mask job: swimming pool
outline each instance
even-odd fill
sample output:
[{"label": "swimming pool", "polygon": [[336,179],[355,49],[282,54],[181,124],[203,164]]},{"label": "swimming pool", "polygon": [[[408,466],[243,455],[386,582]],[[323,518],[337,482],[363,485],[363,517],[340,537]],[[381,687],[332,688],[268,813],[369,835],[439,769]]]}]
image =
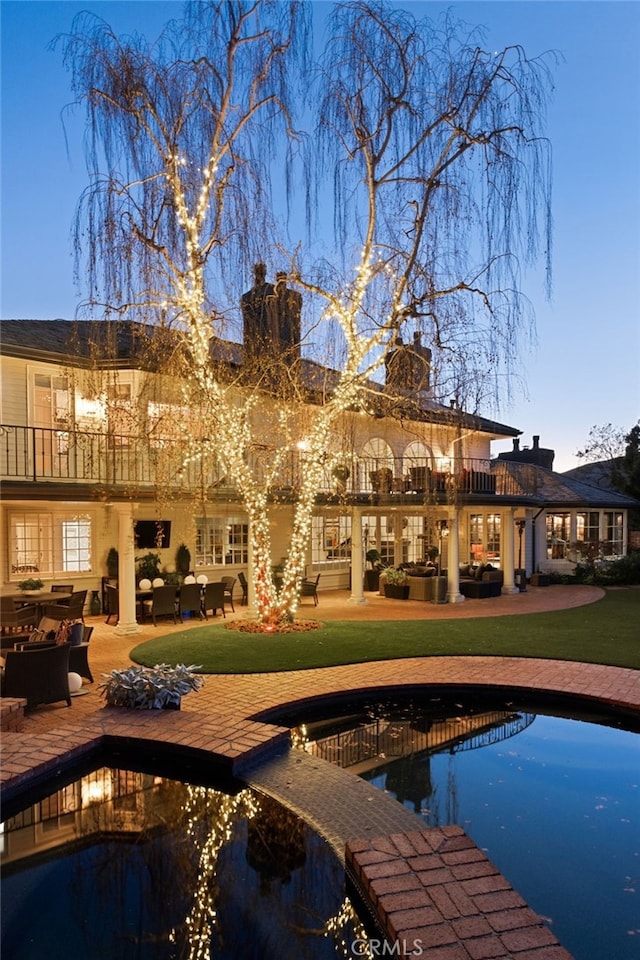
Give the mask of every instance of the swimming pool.
[{"label": "swimming pool", "polygon": [[298,729],[307,749],[357,773],[416,812],[430,826],[459,823],[536,912],[544,918],[558,939],[579,960],[637,960],[640,948],[640,737],[637,732],[535,712],[535,704],[506,701],[433,699],[371,703],[358,715],[325,717]]},{"label": "swimming pool", "polygon": [[297,957],[325,960],[345,955],[344,944],[362,940],[365,934],[345,892],[344,869],[327,844],[300,819],[273,800],[251,789],[239,790],[234,794],[133,771],[100,768],[74,780],[5,822],[2,831],[2,953],[13,960],[61,960],[79,956],[86,960],[172,960],[176,958],[201,958],[275,960]]}]

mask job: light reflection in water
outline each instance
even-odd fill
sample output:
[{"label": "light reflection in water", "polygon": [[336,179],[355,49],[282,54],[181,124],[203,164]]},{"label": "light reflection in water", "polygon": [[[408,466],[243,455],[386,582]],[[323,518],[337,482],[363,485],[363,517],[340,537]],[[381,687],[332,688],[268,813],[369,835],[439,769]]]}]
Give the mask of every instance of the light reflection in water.
[{"label": "light reflection in water", "polygon": [[560,717],[537,715],[502,702],[500,710],[486,709],[486,697],[483,705],[456,703],[380,703],[350,716],[316,720],[296,728],[296,745],[356,773],[419,814],[430,827],[458,823],[488,856],[535,911],[545,918],[564,947],[579,960],[637,960],[640,941],[640,735],[627,731]]},{"label": "light reflection in water", "polygon": [[3,954],[17,960],[66,957],[155,960],[255,957],[280,959],[287,956],[318,958],[352,957],[351,943],[367,937],[344,891],[344,870],[326,844],[299,819],[271,799],[247,789],[235,795],[139,773],[104,768],[77,780],[3,824],[2,939]]}]

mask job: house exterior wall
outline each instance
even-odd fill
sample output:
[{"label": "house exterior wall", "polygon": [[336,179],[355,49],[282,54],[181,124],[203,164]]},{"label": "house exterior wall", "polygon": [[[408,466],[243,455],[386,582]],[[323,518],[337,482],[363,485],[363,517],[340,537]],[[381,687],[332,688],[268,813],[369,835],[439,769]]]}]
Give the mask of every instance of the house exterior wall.
[{"label": "house exterior wall", "polygon": [[[453,411],[437,423],[391,419],[360,412],[345,413],[335,428],[335,450],[342,451],[350,476],[343,482],[328,470],[315,508],[314,541],[309,543],[306,574],[322,572],[321,590],[348,586],[351,580],[351,523],[363,520],[363,552],[375,544],[387,562],[424,561],[429,546],[440,546],[438,531],[443,520],[458,531],[455,552],[443,544],[442,565],[447,566],[449,554],[463,563],[485,561],[501,566],[506,542],[515,565],[520,559],[515,520],[527,518],[520,557],[529,574],[558,563],[547,558],[545,507],[530,487],[525,465],[510,487],[508,474],[492,474],[491,442],[499,433],[461,428]],[[35,427],[34,386],[36,375],[69,379],[68,421],[53,424],[47,435],[51,447],[45,450],[50,460],[60,460],[60,470],[41,477],[29,474],[32,462],[22,478],[22,493],[3,497],[0,514],[3,549],[0,564],[2,582],[13,583],[27,574],[12,567],[12,520],[19,514],[41,514],[55,518],[83,515],[91,519],[90,569],[80,572],[53,571],[52,579],[69,576],[77,588],[99,589],[109,548],[120,543],[117,499],[131,502],[131,519],[168,520],[172,523],[171,546],[158,550],[161,567],[170,572],[174,568],[176,548],[184,542],[190,551],[194,570],[214,578],[249,570],[240,550],[214,563],[198,563],[197,530],[207,518],[246,524],[246,513],[235,491],[222,487],[203,508],[188,481],[178,493],[156,487],[151,469],[169,455],[162,433],[182,430],[185,411],[170,415],[178,391],[172,381],[133,369],[111,370],[98,376],[94,370],[64,364],[2,355],[2,423],[9,426]],[[294,507],[283,496],[270,510],[274,563],[287,554]],[[100,397],[106,389],[131,388],[126,417],[106,419]],[[159,425],[151,413],[163,407],[165,419],[156,443],[128,442],[125,433],[135,430],[143,441]],[[431,473],[431,487],[416,489],[412,469]],[[373,475],[383,467],[389,474],[388,486],[377,486]],[[174,462],[167,459],[163,471],[170,477]],[[24,434],[25,441],[37,445],[38,437]],[[220,479],[211,465],[211,479]],[[147,551],[135,548],[136,557]]]}]

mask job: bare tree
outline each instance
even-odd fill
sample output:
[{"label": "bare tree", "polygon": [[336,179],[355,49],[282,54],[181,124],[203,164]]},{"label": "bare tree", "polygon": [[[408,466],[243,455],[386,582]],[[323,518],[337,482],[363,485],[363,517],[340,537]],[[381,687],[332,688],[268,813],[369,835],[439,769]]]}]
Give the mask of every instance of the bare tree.
[{"label": "bare tree", "polygon": [[[316,493],[335,452],[335,431],[347,412],[379,400],[380,391],[372,382],[404,331],[423,334],[433,353],[431,397],[460,396],[464,385],[492,382],[496,391],[510,374],[527,308],[519,292],[521,271],[541,254],[550,259],[549,152],[540,130],[550,78],[545,60],[528,60],[519,46],[487,53],[468,29],[447,19],[437,26],[382,4],[338,3],[329,22],[329,40],[306,106],[316,126],[305,142],[294,133],[293,108],[308,44],[306,3],[242,2],[187,4],[184,22],[170,25],[154,47],[139,38],[118,39],[101,20],[81,18],[63,45],[78,97],[88,107],[91,184],[77,215],[77,250],[85,252],[91,309],[171,328],[177,337],[184,404],[198,411],[198,428],[184,459],[213,457],[242,498],[249,517],[260,620],[272,623],[295,612]],[[334,358],[334,372],[308,386],[275,356],[233,375],[230,363],[211,363],[212,334],[219,337],[250,259],[262,259],[260,247],[286,255],[288,285],[305,294],[308,344]],[[335,216],[328,228],[333,254],[319,263],[274,241],[276,215],[270,208],[270,174],[275,165],[286,188],[295,184],[306,191],[303,206],[311,231],[332,195]],[[304,462],[293,490],[293,519],[290,546],[281,589],[273,585],[269,516],[279,472],[304,439]],[[302,165],[296,179],[288,173],[292,159]]]}]

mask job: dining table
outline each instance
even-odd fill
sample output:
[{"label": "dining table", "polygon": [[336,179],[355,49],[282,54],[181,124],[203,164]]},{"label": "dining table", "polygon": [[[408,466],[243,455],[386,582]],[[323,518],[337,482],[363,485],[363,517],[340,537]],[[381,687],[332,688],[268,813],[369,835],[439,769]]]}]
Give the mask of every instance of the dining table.
[{"label": "dining table", "polygon": [[72,592],[53,591],[45,589],[37,591],[24,591],[4,586],[0,590],[0,596],[13,600],[15,606],[27,606],[31,604],[36,606],[38,619],[42,618],[44,608],[48,605],[71,599]]}]

